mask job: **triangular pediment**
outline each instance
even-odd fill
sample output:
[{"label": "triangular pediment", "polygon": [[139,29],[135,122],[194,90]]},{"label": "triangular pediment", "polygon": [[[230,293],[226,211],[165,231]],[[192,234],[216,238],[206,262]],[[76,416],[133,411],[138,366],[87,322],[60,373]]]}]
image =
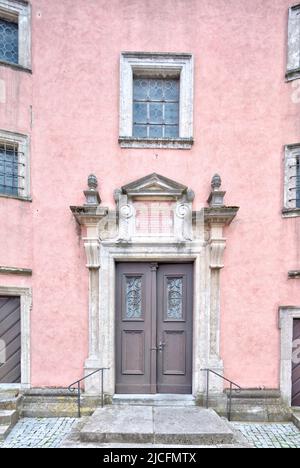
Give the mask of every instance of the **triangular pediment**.
[{"label": "triangular pediment", "polygon": [[158,174],[154,173],[147,176],[137,180],[122,187],[122,193],[131,196],[155,196],[180,197],[186,193],[188,188],[184,185]]}]

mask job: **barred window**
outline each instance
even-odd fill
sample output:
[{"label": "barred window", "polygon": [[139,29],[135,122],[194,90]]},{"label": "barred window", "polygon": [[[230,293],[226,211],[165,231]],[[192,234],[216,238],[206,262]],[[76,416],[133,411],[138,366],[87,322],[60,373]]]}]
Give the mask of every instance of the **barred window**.
[{"label": "barred window", "polygon": [[18,64],[19,60],[18,46],[19,36],[19,32],[18,23],[2,19],[0,19],[0,60],[16,64]]},{"label": "barred window", "polygon": [[286,74],[288,80],[294,80],[300,78],[300,5],[295,5],[289,9],[289,14],[288,37],[288,55],[287,76]]},{"label": "barred window", "polygon": [[29,199],[30,195],[30,184],[29,161],[29,139],[24,135],[0,130],[0,195]]},{"label": "barred window", "polygon": [[13,144],[4,142],[0,142],[0,190],[1,194],[12,195],[19,195],[19,157],[18,144],[16,143]]},{"label": "barred window", "polygon": [[133,136],[139,138],[179,138],[179,79],[157,79],[135,78],[133,81]]},{"label": "barred window", "polygon": [[285,212],[295,214],[295,213],[299,215],[300,203],[300,144],[298,145],[291,145],[286,147],[285,168],[285,202],[284,204]]},{"label": "barred window", "polygon": [[299,155],[296,159],[296,181],[295,185],[296,199],[296,207],[299,208],[300,208],[300,157]]}]

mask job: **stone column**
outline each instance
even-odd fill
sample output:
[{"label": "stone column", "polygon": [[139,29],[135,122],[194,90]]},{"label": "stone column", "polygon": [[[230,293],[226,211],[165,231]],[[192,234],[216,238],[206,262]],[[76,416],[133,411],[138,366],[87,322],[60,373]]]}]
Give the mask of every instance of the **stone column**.
[{"label": "stone column", "polygon": [[99,353],[99,280],[100,258],[100,243],[98,239],[84,238],[84,246],[87,258],[87,267],[89,270],[89,355],[85,365],[85,369],[93,371],[100,364]]},{"label": "stone column", "polygon": [[[209,359],[209,368],[222,375],[224,370],[223,362],[220,356],[220,322],[221,318],[220,295],[220,281],[221,271],[224,266],[223,263],[223,255],[226,245],[226,241],[223,237],[223,225],[212,223],[210,227],[210,310],[210,336]],[[222,392],[223,390],[223,380],[217,377],[211,376],[211,391]]]},{"label": "stone column", "polygon": [[[78,223],[85,231],[85,236],[83,239],[87,261],[86,265],[89,271],[89,343],[88,356],[85,362],[84,369],[84,375],[87,376],[102,367],[99,345],[100,326],[99,319],[99,297],[100,293],[99,288],[100,252],[99,222],[105,218],[108,213],[108,209],[101,206],[101,199],[98,190],[98,184],[97,179],[94,175],[90,175],[88,179],[88,189],[84,191],[86,202],[83,206],[76,206],[70,207]],[[90,395],[100,395],[101,389],[101,374],[97,373],[84,381],[86,393]]]}]

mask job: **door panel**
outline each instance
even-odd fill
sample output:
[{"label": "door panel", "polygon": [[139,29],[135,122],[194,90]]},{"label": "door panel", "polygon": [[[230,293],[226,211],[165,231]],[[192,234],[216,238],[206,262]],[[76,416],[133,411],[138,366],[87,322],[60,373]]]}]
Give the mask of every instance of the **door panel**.
[{"label": "door panel", "polygon": [[116,282],[116,393],[192,393],[192,326],[193,266],[188,264],[170,265],[147,264],[137,263],[117,265]]},{"label": "door panel", "polygon": [[116,393],[150,393],[150,386],[151,364],[150,359],[151,337],[149,331],[151,327],[151,271],[148,264],[133,264],[118,264],[116,275],[116,289],[117,293],[116,300],[116,388]]},{"label": "door panel", "polygon": [[145,335],[143,331],[134,330],[123,330],[122,341],[122,375],[145,375]]},{"label": "door panel", "polygon": [[5,361],[2,366],[0,361],[0,383],[8,384],[19,383],[21,382],[21,332],[20,309],[20,298],[8,297],[0,297],[0,348],[1,362],[4,355],[5,355]]},{"label": "door panel", "polygon": [[158,346],[162,349],[158,352],[157,363],[157,389],[158,393],[167,393],[188,394],[192,392],[192,309],[193,287],[193,266],[190,264],[171,264],[169,265],[160,265],[157,275],[157,338]]},{"label": "door panel", "polygon": [[294,322],[293,343],[295,344],[294,350],[295,354],[293,361],[292,368],[292,406],[300,406],[300,362],[298,362],[300,358],[300,351],[298,353],[297,350],[300,350],[300,319],[295,319]]}]

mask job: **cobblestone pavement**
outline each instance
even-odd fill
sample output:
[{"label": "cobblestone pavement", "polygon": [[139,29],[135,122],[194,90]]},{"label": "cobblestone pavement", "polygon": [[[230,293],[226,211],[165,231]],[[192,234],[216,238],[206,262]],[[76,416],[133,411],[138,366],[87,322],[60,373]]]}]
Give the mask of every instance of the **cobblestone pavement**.
[{"label": "cobblestone pavement", "polygon": [[[72,418],[60,418],[40,419],[26,418],[19,421],[15,427],[3,443],[0,443],[0,448],[54,448],[59,447],[65,438],[78,423],[78,419]],[[240,431],[246,440],[258,448],[300,448],[300,431],[291,423],[286,424],[278,423],[274,424],[250,423],[231,423],[234,429]]]},{"label": "cobblestone pavement", "polygon": [[300,432],[298,428],[291,423],[285,423],[287,424],[279,423],[231,423],[235,430],[239,430],[249,443],[254,445],[257,448],[300,448]]},{"label": "cobblestone pavement", "polygon": [[54,448],[59,447],[63,440],[70,432],[75,424],[77,424],[78,420],[74,418],[57,418],[43,419],[25,418],[20,420],[8,436],[4,442],[0,443],[0,448]]}]

